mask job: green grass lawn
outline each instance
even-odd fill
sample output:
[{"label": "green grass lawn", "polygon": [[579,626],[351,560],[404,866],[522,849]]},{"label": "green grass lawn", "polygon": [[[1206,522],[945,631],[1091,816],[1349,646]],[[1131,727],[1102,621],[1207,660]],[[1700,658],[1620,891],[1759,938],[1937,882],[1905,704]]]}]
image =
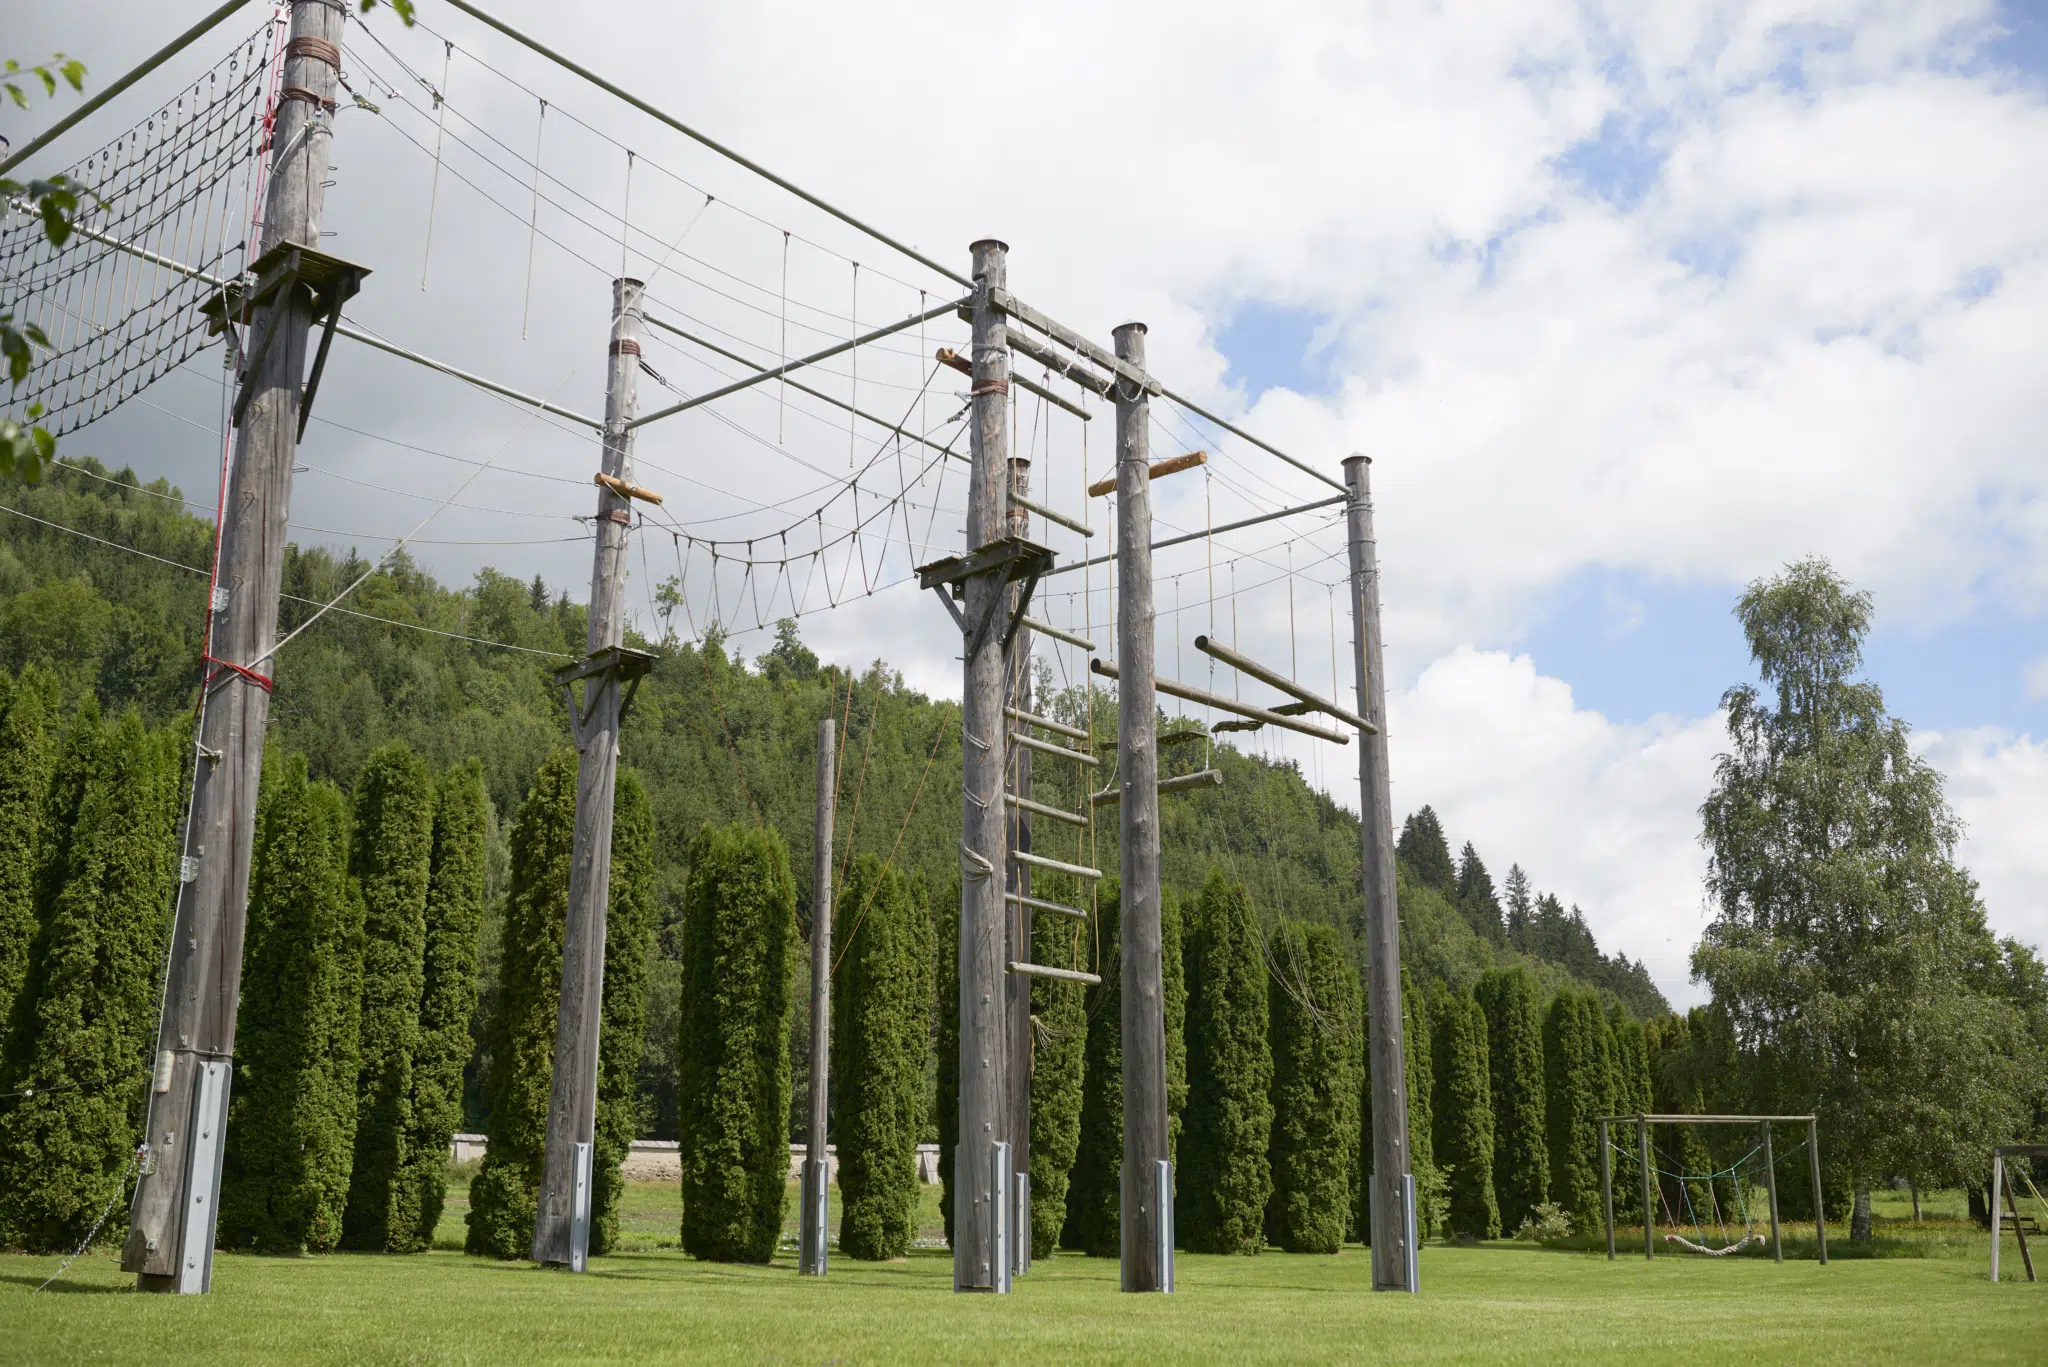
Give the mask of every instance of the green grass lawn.
[{"label": "green grass lawn", "polygon": [[[731,1361],[745,1363],[1108,1363],[1519,1362],[1723,1364],[1808,1362],[2037,1363],[2048,1361],[2048,1284],[1988,1284],[1985,1238],[1951,1218],[1881,1222],[1895,1256],[1773,1263],[1766,1258],[1619,1258],[1508,1243],[1423,1250],[1421,1297],[1371,1294],[1364,1250],[1324,1258],[1270,1253],[1251,1259],[1180,1255],[1176,1296],[1121,1296],[1114,1262],[1064,1255],[1038,1264],[1009,1298],[950,1295],[950,1257],[941,1249],[879,1266],[835,1257],[826,1282],[797,1278],[788,1249],[763,1268],[694,1263],[675,1250],[676,1191],[664,1185],[629,1188],[623,1253],[596,1261],[583,1277],[437,1251],[411,1258],[349,1254],[287,1259],[220,1255],[210,1297],[137,1296],[106,1253],[83,1259],[44,1295],[29,1294],[57,1259],[0,1257],[0,1361],[470,1363]],[[1831,1230],[1832,1251],[1847,1254],[1845,1231]],[[442,1235],[460,1234],[459,1209]]]}]

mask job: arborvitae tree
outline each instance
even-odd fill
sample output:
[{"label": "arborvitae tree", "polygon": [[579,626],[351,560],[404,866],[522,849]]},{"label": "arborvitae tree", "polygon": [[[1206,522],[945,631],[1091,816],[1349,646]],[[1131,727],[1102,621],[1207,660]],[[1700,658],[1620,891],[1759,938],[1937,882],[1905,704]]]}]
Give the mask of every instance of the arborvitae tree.
[{"label": "arborvitae tree", "polygon": [[[296,756],[269,764],[261,789],[245,945],[232,1106],[225,1147],[218,1236],[221,1246],[273,1252],[327,1251],[340,1240],[354,1149],[364,907],[347,873],[348,808],[343,796],[331,783],[308,783],[306,760]],[[435,1156],[446,1174],[445,1148]]]},{"label": "arborvitae tree", "polygon": [[834,920],[835,958],[830,1074],[836,1099],[832,1129],[841,1199],[839,1246],[847,1256],[869,1261],[906,1255],[915,1234],[918,1187],[915,1149],[924,1124],[924,1085],[931,1029],[931,939],[925,911],[903,873],[872,855],[859,855],[839,892]]},{"label": "arborvitae tree", "polygon": [[1549,1171],[1546,1126],[1542,1021],[1528,973],[1519,968],[1485,974],[1475,992],[1487,1019],[1490,1084],[1495,1125],[1494,1183],[1502,1230],[1510,1233],[1520,1227],[1537,1205],[1549,1199]]},{"label": "arborvitae tree", "polygon": [[1396,847],[1397,857],[1407,864],[1418,882],[1454,898],[1457,875],[1442,825],[1432,807],[1426,805],[1407,818]]},{"label": "arborvitae tree", "polygon": [[93,704],[86,704],[75,725],[78,743],[65,745],[66,761],[85,761],[83,773],[56,781],[83,791],[62,863],[62,879],[32,951],[28,990],[21,995],[1,1086],[19,1094],[0,1105],[0,1241],[39,1251],[71,1250],[123,1191],[140,1134],[154,1032],[166,914],[177,868],[175,756],[183,757],[182,726],[153,738],[133,712],[101,733]]},{"label": "arborvitae tree", "polygon": [[[1708,1176],[1716,1167],[1704,1142],[1703,1127],[1696,1125],[1667,1125],[1653,1129],[1654,1160],[1661,1172],[1700,1177],[1696,1182],[1660,1176],[1661,1202],[1680,1218],[1695,1220],[1704,1228],[1719,1230],[1722,1194]],[[1703,1098],[1691,1068],[1690,1034],[1686,1017],[1674,1015],[1644,1023],[1644,1032],[1652,1092],[1651,1109],[1664,1114],[1701,1114],[1704,1110]]]},{"label": "arborvitae tree", "polygon": [[399,1204],[419,1212],[408,1239],[393,1231],[393,1248],[413,1250],[428,1248],[445,1205],[448,1145],[461,1120],[464,1070],[473,1050],[471,1019],[476,1000],[476,963],[485,892],[486,836],[489,814],[481,767],[475,761],[449,769],[438,782],[434,811],[428,890],[424,916],[423,988],[412,1067],[403,1182],[410,1190]]},{"label": "arborvitae tree", "polygon": [[1585,994],[1569,990],[1556,994],[1545,1013],[1543,1035],[1551,1200],[1569,1215],[1576,1229],[1589,1230],[1602,1219],[1599,1158],[1595,1120],[1601,1112],[1603,1092],[1596,1034],[1600,1008]]},{"label": "arborvitae tree", "polygon": [[1458,865],[1456,896],[1459,909],[1480,936],[1491,943],[1499,943],[1504,937],[1502,909],[1490,875],[1473,844],[1469,841],[1463,846]]},{"label": "arborvitae tree", "polygon": [[1184,957],[1189,996],[1187,1015],[1189,1104],[1178,1164],[1175,1218],[1176,1232],[1191,1252],[1256,1253],[1262,1244],[1264,1211],[1271,1194],[1272,1060],[1267,1036],[1268,1008],[1267,976],[1255,912],[1244,888],[1213,872],[1193,907],[1186,930]]},{"label": "arborvitae tree", "polygon": [[412,1066],[418,1037],[424,973],[425,915],[432,848],[434,781],[425,764],[401,741],[374,750],[356,779],[349,868],[362,892],[365,911],[362,1008],[355,1147],[342,1242],[345,1247],[376,1250],[414,1248],[421,1217],[417,1187],[406,1182],[406,1142],[411,1126]]},{"label": "arborvitae tree", "polygon": [[1185,972],[1183,921],[1180,898],[1173,890],[1163,890],[1161,901],[1162,956],[1162,990],[1166,1037],[1165,1047],[1169,1154],[1177,1166],[1189,1087],[1187,1062],[1186,1015],[1188,994]]},{"label": "arborvitae tree", "polygon": [[0,1044],[4,1044],[13,1005],[26,980],[32,944],[39,926],[36,900],[38,859],[44,842],[46,804],[56,757],[56,680],[42,671],[30,668],[9,689],[0,723]]},{"label": "arborvitae tree", "polygon": [[1359,1057],[1358,984],[1336,928],[1320,922],[1279,926],[1271,938],[1275,979],[1269,986],[1273,1113],[1271,1142],[1272,1190],[1265,1227],[1269,1241],[1290,1252],[1335,1253],[1342,1247],[1359,1135]]},{"label": "arborvitae tree", "polygon": [[1118,1257],[1120,1245],[1120,1175],[1123,1139],[1120,968],[1120,886],[1113,877],[1099,883],[1091,953],[1092,969],[1103,981],[1086,992],[1085,1082],[1082,1094],[1077,1146],[1067,1198],[1062,1243],[1094,1257]]},{"label": "arborvitae tree", "polygon": [[1446,1227],[1452,1235],[1482,1239],[1499,1237],[1500,1219],[1493,1184],[1494,1143],[1493,1118],[1485,1016],[1477,1002],[1462,993],[1443,992],[1435,999],[1433,1044],[1436,1064],[1433,1143],[1435,1160],[1445,1171],[1448,1188]]},{"label": "arborvitae tree", "polygon": [[466,1248],[469,1253],[511,1259],[530,1256],[544,1144],[559,1000],[562,945],[575,816],[577,755],[563,749],[547,757],[515,816],[510,844],[510,879],[504,914],[496,1001],[487,1030],[489,1069],[485,1090],[489,1102],[488,1145],[480,1170],[471,1182]]},{"label": "arborvitae tree", "polygon": [[[1427,1002],[1404,967],[1402,974],[1403,1057],[1408,1126],[1410,1173],[1415,1180],[1418,1236],[1424,1239],[1441,1218],[1443,1180],[1433,1158],[1432,1125],[1432,1043]],[[1370,995],[1364,1003],[1361,1057],[1360,1139],[1352,1186],[1351,1226],[1362,1242],[1370,1244],[1370,1180],[1374,1166],[1372,1082],[1370,1064]]]},{"label": "arborvitae tree", "polygon": [[620,769],[616,776],[606,927],[606,952],[602,984],[597,1100],[594,1130],[590,1254],[603,1255],[617,1247],[618,1209],[624,1180],[622,1166],[633,1140],[642,1133],[636,1078],[646,1032],[648,964],[656,920],[655,833],[652,808],[639,775],[631,769]]},{"label": "arborvitae tree", "polygon": [[795,892],[785,845],[772,830],[739,825],[707,829],[692,843],[683,932],[684,1012],[678,1033],[684,1249],[697,1258],[767,1263],[779,1236],[787,1168],[791,1073],[788,1049],[791,965],[795,937]]},{"label": "arborvitae tree", "polygon": [[[1032,982],[1032,1054],[1030,1127],[1031,1233],[1033,1259],[1051,1257],[1056,1250],[1067,1215],[1069,1183],[1079,1138],[1087,1015],[1082,984],[1035,978]],[[1033,962],[1091,972],[1087,928],[1083,923],[1056,915],[1035,915],[1032,928]],[[1070,879],[1039,894],[1076,906]]]},{"label": "arborvitae tree", "polygon": [[936,1057],[935,1120],[939,1146],[938,1165],[941,1182],[942,1216],[947,1243],[952,1244],[955,1212],[954,1167],[958,1135],[959,1041],[958,989],[958,931],[961,888],[956,880],[933,908],[934,934],[933,981],[934,1050]]},{"label": "arborvitae tree", "polygon": [[[1654,1106],[1646,1037],[1642,1024],[1629,1015],[1618,1002],[1607,1002],[1602,1009],[1611,1058],[1606,1114],[1640,1114],[1652,1111]],[[1626,1198],[1617,1190],[1616,1197],[1617,1219],[1625,1208],[1632,1220],[1642,1220],[1640,1163],[1624,1165],[1633,1175]]]}]

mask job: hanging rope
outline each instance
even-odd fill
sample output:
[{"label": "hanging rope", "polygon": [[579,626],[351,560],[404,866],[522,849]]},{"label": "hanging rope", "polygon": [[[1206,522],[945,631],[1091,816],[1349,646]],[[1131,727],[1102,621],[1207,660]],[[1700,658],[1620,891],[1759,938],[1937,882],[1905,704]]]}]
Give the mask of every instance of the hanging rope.
[{"label": "hanging rope", "polygon": [[528,339],[531,287],[537,230],[537,215],[539,200],[540,156],[548,103],[543,97],[539,101],[533,166],[531,207],[529,218],[529,248],[526,266],[522,310],[522,340]]}]

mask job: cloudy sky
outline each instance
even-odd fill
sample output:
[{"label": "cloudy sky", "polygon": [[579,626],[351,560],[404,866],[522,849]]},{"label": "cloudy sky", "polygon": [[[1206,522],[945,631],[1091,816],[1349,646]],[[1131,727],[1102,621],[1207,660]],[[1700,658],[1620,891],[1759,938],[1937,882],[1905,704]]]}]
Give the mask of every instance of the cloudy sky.
[{"label": "cloudy sky", "polygon": [[[1723,734],[1718,697],[1750,672],[1729,608],[1745,581],[1820,553],[1878,602],[1869,670],[1948,779],[1994,926],[2048,941],[2048,414],[2048,26],[2034,4],[1943,0],[1509,6],[1402,4],[912,6],[497,3],[502,18],[959,271],[975,237],[1009,241],[1013,289],[1083,331],[1146,321],[1152,365],[1172,386],[1328,473],[1352,450],[1371,454],[1385,582],[1396,806],[1435,804],[1452,836],[1583,908],[1605,947],[1643,958],[1674,1001],[1695,1000],[1686,957],[1704,921],[1697,814]],[[439,3],[420,0],[425,31],[351,23],[345,71],[371,108],[344,108],[334,140],[328,247],[377,270],[350,318],[417,349],[584,413],[600,413],[609,281],[620,265],[650,281],[651,311],[756,358],[795,355],[949,298],[950,282],[761,182]],[[831,659],[886,657],[923,688],[957,694],[956,638],[937,606],[888,581],[958,542],[959,489],[829,406],[768,387],[642,430],[640,475],[669,494],[664,526],[640,532],[635,612],[655,632],[653,586],[688,566],[689,623],[744,626],[827,592],[795,571],[732,572],[740,540],[798,563],[857,515],[821,490],[862,466],[871,561],[822,560],[842,608],[805,617],[805,636]],[[376,554],[434,510],[413,553],[454,581],[489,565],[586,594],[589,438],[391,358],[338,344],[295,494],[296,537]],[[1160,556],[1161,672],[1209,681],[1191,636],[1208,629],[1327,687],[1340,539],[1321,512]],[[217,466],[218,354],[206,352],[70,444],[207,498]],[[1159,521],[1189,531],[1329,491],[1162,404],[1152,446],[1211,449],[1210,473],[1160,484]],[[959,385],[930,377],[929,349],[962,336],[943,320],[817,375],[816,386],[946,441]],[[124,0],[73,0],[12,22],[8,55],[72,52],[104,83],[168,37],[185,15]],[[52,170],[148,113],[261,20],[254,6],[45,155]],[[1020,399],[1017,424],[1055,503],[1082,508],[1083,423]],[[649,346],[642,411],[741,372],[667,335]],[[1051,582],[1045,611],[1102,633],[1101,571]],[[1342,798],[1353,759],[1305,741],[1278,748]],[[679,546],[671,530],[727,539],[715,595],[709,550]],[[1108,431],[1084,448],[1088,472],[1107,470]],[[17,145],[50,114],[4,120]]]}]

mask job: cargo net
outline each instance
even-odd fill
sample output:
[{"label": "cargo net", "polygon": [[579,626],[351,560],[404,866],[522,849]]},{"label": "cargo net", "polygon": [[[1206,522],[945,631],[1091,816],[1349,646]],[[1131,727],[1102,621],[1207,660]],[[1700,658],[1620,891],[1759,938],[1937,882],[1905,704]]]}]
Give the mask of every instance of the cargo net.
[{"label": "cargo net", "polygon": [[23,384],[0,396],[9,415],[25,420],[40,405],[35,421],[59,437],[104,416],[204,347],[208,339],[198,305],[216,287],[203,277],[230,277],[241,273],[265,135],[274,57],[275,24],[269,20],[221,61],[141,122],[66,170],[83,188],[73,231],[61,246],[52,245],[31,205],[17,199],[0,214],[0,295],[19,323],[34,323],[48,336]]}]

